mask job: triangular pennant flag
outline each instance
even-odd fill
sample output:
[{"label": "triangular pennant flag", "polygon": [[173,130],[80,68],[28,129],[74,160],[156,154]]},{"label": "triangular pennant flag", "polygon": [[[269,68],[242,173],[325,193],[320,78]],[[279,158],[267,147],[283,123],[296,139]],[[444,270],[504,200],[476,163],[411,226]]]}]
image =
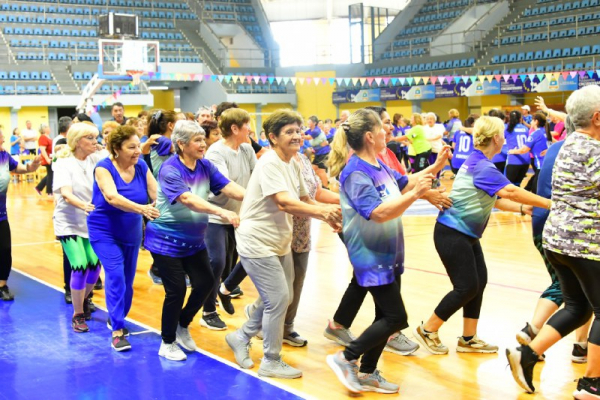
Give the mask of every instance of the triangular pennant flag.
[{"label": "triangular pennant flag", "polygon": [[563,80],[567,80],[569,75],[569,72],[565,72],[567,71],[561,73],[561,74],[563,78]]},{"label": "triangular pennant flag", "polygon": [[[321,82],[322,84],[326,84],[328,82],[328,78],[321,78]],[[330,78],[329,81],[333,81],[333,78]],[[332,82],[331,84],[333,84]]]},{"label": "triangular pennant flag", "polygon": [[[336,79],[334,78],[329,78],[328,80],[329,84],[333,86],[336,81]],[[325,82],[326,81],[322,82],[325,83]],[[323,79],[325,79],[324,77]]]},{"label": "triangular pennant flag", "polygon": [[353,80],[350,78],[344,78],[344,82],[346,86],[349,86],[351,81]]},{"label": "triangular pennant flag", "polygon": [[375,78],[370,77],[372,78],[366,78],[366,82],[367,81],[369,85],[372,85],[372,83],[374,79]]},{"label": "triangular pennant flag", "polygon": [[282,77],[276,77],[275,79],[277,83],[278,84],[280,85],[282,83],[283,79]]},{"label": "triangular pennant flag", "polygon": [[596,73],[599,78],[600,76],[600,70],[596,70]]},{"label": "triangular pennant flag", "polygon": [[268,82],[271,84],[273,84],[274,80],[275,82],[275,77],[268,77]]},{"label": "triangular pennant flag", "polygon": [[525,74],[521,74],[523,75],[519,75],[520,78],[522,82],[525,82],[527,78],[527,75]]},{"label": "triangular pennant flag", "polygon": [[382,78],[384,85],[388,85],[388,84],[390,80],[390,78],[389,77],[386,77]]},{"label": "triangular pennant flag", "polygon": [[529,76],[530,81],[533,81],[536,75],[534,74],[528,74],[528,78]]},{"label": "triangular pennant flag", "polygon": [[400,85],[404,85],[406,81],[406,79],[402,77],[399,78]]},{"label": "triangular pennant flag", "polygon": [[217,76],[215,75],[211,75],[211,81],[216,82],[217,78]]},{"label": "triangular pennant flag", "polygon": [[570,74],[570,75],[573,79],[577,74],[577,72],[575,71],[571,71]]},{"label": "triangular pennant flag", "polygon": [[510,75],[506,74],[508,75],[503,75],[503,78],[505,82],[508,82],[509,78],[510,80]]},{"label": "triangular pennant flag", "polygon": [[409,77],[405,79],[407,80],[405,81],[409,84],[408,85],[412,86],[414,81],[414,78],[410,77]]},{"label": "triangular pennant flag", "polygon": [[[545,79],[554,79],[555,77],[556,76],[552,73],[547,73],[545,74],[544,75]],[[541,79],[540,80],[541,82]]]},{"label": "triangular pennant flag", "polygon": [[342,78],[335,78],[336,82],[337,82],[338,86],[341,86],[344,81],[344,79]]},{"label": "triangular pennant flag", "polygon": [[415,85],[419,85],[421,82],[422,78],[420,77],[413,77],[414,81],[413,84]]},{"label": "triangular pennant flag", "polygon": [[469,78],[469,76],[462,76],[462,79],[464,83],[467,83]]},{"label": "triangular pennant flag", "polygon": [[299,83],[302,85],[304,85],[305,81],[305,78],[303,77],[299,77],[297,78]]},{"label": "triangular pennant flag", "polygon": [[359,84],[359,78],[351,78],[353,85],[356,86],[357,84],[358,82]]},{"label": "triangular pennant flag", "polygon": [[224,80],[228,83],[232,80],[233,77],[230,75],[226,75],[228,76],[225,76]]},{"label": "triangular pennant flag", "polygon": [[260,80],[260,76],[253,76],[253,79],[256,84],[258,84]]},{"label": "triangular pennant flag", "polygon": [[514,83],[515,82],[516,82],[519,77],[519,75],[513,74],[512,73],[511,77]]},{"label": "triangular pennant flag", "polygon": [[310,77],[306,77],[305,80],[306,84],[310,84],[312,82],[312,78]]},{"label": "triangular pennant flag", "polygon": [[423,83],[426,85],[430,84],[429,83],[429,77],[424,77],[423,79]]},{"label": "triangular pennant flag", "polygon": [[398,78],[391,78],[391,83],[394,87],[397,83],[398,81]]},{"label": "triangular pennant flag", "polygon": [[461,77],[460,76],[457,76],[453,77],[453,79],[457,85],[460,81],[461,79]]},{"label": "triangular pennant flag", "polygon": [[381,84],[382,78],[375,78],[375,81],[378,86]]},{"label": "triangular pennant flag", "polygon": [[262,75],[261,77],[260,75],[260,80],[261,80],[263,84],[265,84],[267,80],[267,76]]},{"label": "triangular pennant flag", "polygon": [[538,79],[540,82],[543,81],[546,75],[544,74],[537,74]]},{"label": "triangular pennant flag", "polygon": [[432,84],[436,84],[436,83],[438,79],[436,76],[432,76],[431,75],[430,80]]},{"label": "triangular pennant flag", "polygon": [[224,78],[224,76],[222,75],[217,75],[219,81],[222,82],[223,82]]},{"label": "triangular pennant flag", "polygon": [[587,71],[587,74],[590,79],[593,78],[594,72],[595,71]]},{"label": "triangular pennant flag", "polygon": [[494,79],[495,78],[497,82],[500,82],[502,77],[501,75],[494,75]]},{"label": "triangular pennant flag", "polygon": [[295,77],[291,77],[290,79],[293,85],[296,86],[297,82],[297,79],[299,79]]},{"label": "triangular pennant flag", "polygon": [[578,73],[580,77],[584,77],[586,73],[585,71],[578,71]]},{"label": "triangular pennant flag", "polygon": [[316,86],[317,85],[321,82],[320,78],[313,78],[313,82]]},{"label": "triangular pennant flag", "polygon": [[445,77],[444,76],[440,76],[438,77],[440,84],[444,84],[445,81]]},{"label": "triangular pennant flag", "polygon": [[203,75],[205,81],[206,80],[210,80],[211,76],[209,75]]}]

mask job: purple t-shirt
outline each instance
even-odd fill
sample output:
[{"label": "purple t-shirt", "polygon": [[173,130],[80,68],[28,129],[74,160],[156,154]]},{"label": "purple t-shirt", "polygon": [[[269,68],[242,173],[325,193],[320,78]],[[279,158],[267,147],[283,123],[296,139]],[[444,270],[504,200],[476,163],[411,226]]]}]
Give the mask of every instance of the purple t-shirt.
[{"label": "purple t-shirt", "polygon": [[475,149],[463,164],[456,176],[450,196],[453,203],[452,207],[440,212],[437,219],[439,223],[475,238],[480,238],[485,229],[497,198],[496,193],[511,183],[480,150]]},{"label": "purple t-shirt", "polygon": [[6,208],[7,192],[10,181],[10,172],[17,168],[18,162],[13,159],[9,153],[3,150],[4,151],[0,151],[0,221],[7,220],[7,210]]},{"label": "purple t-shirt", "polygon": [[161,166],[167,159],[171,157],[172,153],[171,151],[172,143],[170,139],[162,135],[151,147],[150,157],[153,175],[157,178]]},{"label": "purple t-shirt", "polygon": [[216,195],[231,181],[220,173],[214,164],[206,159],[197,160],[195,169],[191,170],[181,162],[179,156],[175,155],[164,162],[158,175],[158,186],[157,207],[160,213],[160,217],[146,225],[145,247],[151,252],[171,257],[185,257],[197,253],[205,248],[204,234],[208,224],[208,214],[193,211],[176,200],[178,197],[186,192],[190,192],[204,200],[208,199],[209,191]]},{"label": "purple t-shirt", "polygon": [[401,274],[404,268],[404,242],[401,217],[382,223],[378,223],[371,220],[371,213],[382,203],[396,199],[402,195],[401,190],[408,184],[408,178],[400,174],[378,161],[379,166],[371,165],[353,154],[340,176],[340,199],[342,208],[344,241],[359,284],[364,287],[378,286],[389,284],[394,281],[396,275]]},{"label": "purple t-shirt", "polygon": [[453,156],[451,160],[451,164],[454,169],[459,169],[465,161],[470,155],[473,152],[474,148],[472,135],[469,134],[462,131],[457,131],[454,135],[452,139],[455,144],[454,149]]},{"label": "purple t-shirt", "polygon": [[526,142],[526,146],[530,148],[530,152],[534,156],[536,168],[540,169],[544,158],[541,154],[542,152],[547,150],[548,146],[545,128],[541,128],[531,133]]}]

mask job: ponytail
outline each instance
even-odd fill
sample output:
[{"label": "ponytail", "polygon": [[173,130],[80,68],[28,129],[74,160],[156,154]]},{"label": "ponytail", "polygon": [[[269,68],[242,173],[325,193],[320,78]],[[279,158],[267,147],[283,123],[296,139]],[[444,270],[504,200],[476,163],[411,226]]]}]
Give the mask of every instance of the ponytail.
[{"label": "ponytail", "polygon": [[513,132],[515,127],[521,122],[522,114],[518,111],[515,110],[510,112],[509,117],[509,123],[507,129],[507,131],[512,133]]},{"label": "ponytail", "polygon": [[337,130],[330,146],[331,150],[327,162],[326,162],[329,168],[329,172],[332,177],[339,177],[342,170],[346,165],[349,153],[349,148],[347,138],[346,130],[349,130],[349,125],[345,122],[340,125],[340,129]]}]

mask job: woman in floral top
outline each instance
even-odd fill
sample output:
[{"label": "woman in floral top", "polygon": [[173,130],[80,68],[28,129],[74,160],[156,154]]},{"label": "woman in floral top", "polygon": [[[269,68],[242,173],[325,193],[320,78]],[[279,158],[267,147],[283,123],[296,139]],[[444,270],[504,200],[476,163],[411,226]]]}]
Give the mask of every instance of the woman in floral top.
[{"label": "woman in floral top", "polygon": [[595,317],[588,339],[588,362],[585,374],[579,381],[574,395],[575,399],[596,398],[600,386],[600,283],[600,87],[594,85],[577,90],[567,100],[566,109],[576,129],[566,140],[556,159],[553,171],[552,194],[552,207],[543,232],[543,244],[546,256],[558,275],[566,306],[556,312],[529,345],[506,350],[516,382],[529,392],[535,391],[532,382],[533,370],[538,358],[542,354],[556,342],[587,322],[594,312]]},{"label": "woman in floral top", "polygon": [[[310,235],[311,223],[310,218],[293,216],[293,235],[291,244],[294,267],[293,299],[288,308],[285,320],[284,335],[284,343],[301,348],[307,344],[307,340],[301,337],[294,329],[294,322],[298,308],[308,264],[309,252],[311,248],[311,239]],[[339,194],[335,193],[323,188],[320,181],[312,167],[310,160],[301,153],[297,153],[293,159],[300,165],[302,175],[304,179],[310,198],[322,203],[336,204],[340,204]]]}]

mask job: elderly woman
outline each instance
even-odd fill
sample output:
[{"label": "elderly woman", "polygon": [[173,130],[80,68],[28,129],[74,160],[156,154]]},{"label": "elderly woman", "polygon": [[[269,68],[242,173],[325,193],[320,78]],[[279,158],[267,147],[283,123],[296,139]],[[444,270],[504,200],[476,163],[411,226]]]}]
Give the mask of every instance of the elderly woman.
[{"label": "elderly woman", "polygon": [[574,92],[567,100],[566,110],[577,130],[566,138],[555,162],[552,181],[552,207],[543,231],[543,244],[546,256],[557,274],[565,301],[565,307],[556,312],[529,345],[507,350],[507,355],[515,381],[529,393],[535,390],[532,381],[534,368],[539,356],[557,342],[587,321],[593,313],[595,317],[589,337],[587,368],[583,378],[579,379],[574,395],[575,399],[597,399],[600,388],[600,327],[598,318],[600,314],[600,252],[600,217],[598,213],[598,205],[600,197],[600,143],[600,86],[588,86]]},{"label": "elderly woman", "polygon": [[[460,309],[463,308],[463,335],[458,339],[457,352],[470,353],[496,353],[499,347],[486,343],[477,336],[477,326],[480,314],[484,290],[487,282],[487,270],[481,245],[479,240],[484,232],[494,207],[507,211],[524,213],[523,205],[549,208],[550,201],[511,184],[507,178],[497,170],[491,161],[494,155],[500,152],[504,143],[504,124],[500,119],[493,117],[481,117],[475,122],[473,133],[474,151],[465,161],[456,176],[450,196],[453,202],[452,207],[440,212],[434,231],[434,244],[454,288],[441,301],[429,319],[414,330],[415,338],[432,354],[448,354],[448,348],[439,340],[438,332],[441,326]],[[532,208],[527,206],[526,213],[531,214]]]},{"label": "elderly woman", "polygon": [[445,130],[444,141],[449,144],[453,142],[454,135],[462,129],[462,124],[459,118],[460,114],[458,110],[454,109],[448,110],[449,121],[443,125]]},{"label": "elderly woman", "polygon": [[[256,156],[250,144],[247,143],[249,129],[250,115],[245,110],[237,108],[227,110],[220,116],[218,132],[222,132],[224,140],[214,143],[207,152],[206,156],[223,175],[243,188],[247,187],[252,172],[256,164]],[[225,270],[228,274],[237,261],[236,245],[234,227],[227,219],[216,215],[209,215],[206,239],[206,244],[215,281],[215,286],[204,306],[203,315],[200,321],[201,325],[213,330],[225,330],[226,326],[217,313],[215,304],[222,275]],[[208,200],[212,205],[223,208],[238,214],[241,207],[241,199],[232,199],[224,193],[209,196]],[[234,314],[234,309],[228,296],[220,296],[223,308],[228,314]]]},{"label": "elderly woman", "polygon": [[[176,155],[168,159],[162,166],[158,176],[159,188],[157,204],[160,217],[148,223],[146,230],[145,247],[151,252],[155,266],[159,269],[166,294],[163,305],[162,320],[162,341],[158,355],[174,361],[182,361],[187,358],[177,343],[188,351],[195,351],[197,347],[190,334],[188,326],[204,303],[214,287],[214,280],[204,238],[209,218],[207,214],[216,215],[235,228],[239,223],[239,218],[235,212],[213,205],[207,201],[209,190],[240,201],[243,197],[244,189],[221,174],[215,165],[203,157],[206,148],[204,132],[196,122],[188,121],[178,121],[173,131],[172,139]],[[192,288],[187,304],[183,307],[186,294],[186,275],[190,278]]]},{"label": "elderly woman", "polygon": [[[337,135],[346,135],[347,141],[354,153],[340,175],[340,190],[343,218],[343,236],[358,284],[370,292],[376,304],[376,320],[358,338],[351,341],[344,351],[327,357],[327,362],[343,384],[352,392],[375,391],[382,393],[397,393],[400,387],[386,381],[377,369],[378,360],[391,335],[407,326],[407,316],[400,292],[399,277],[404,267],[404,245],[401,215],[415,201],[431,188],[433,175],[429,174],[410,179],[397,173],[378,161],[377,154],[385,148],[385,132],[379,115],[374,110],[362,109],[353,113]],[[360,369],[357,364],[362,355]]]},{"label": "elderly woman", "polygon": [[10,226],[8,221],[6,205],[7,196],[6,195],[10,180],[10,173],[24,174],[34,172],[39,166],[42,158],[38,155],[33,161],[25,165],[19,163],[11,157],[11,155],[3,148],[4,138],[2,131],[0,129],[0,300],[6,301],[10,301],[14,300],[14,296],[7,285],[7,281],[11,272],[12,262],[12,251]]},{"label": "elderly woman", "polygon": [[140,142],[135,128],[128,126],[120,126],[109,135],[107,146],[110,156],[99,161],[94,170],[94,183],[92,195],[92,202],[94,209],[87,218],[90,243],[105,269],[105,295],[109,318],[108,325],[112,332],[111,346],[117,351],[129,350],[131,346],[125,337],[129,333],[124,327],[124,321],[130,309],[133,295],[133,282],[135,275],[139,250],[142,238],[142,215],[151,220],[159,216],[159,212],[152,204],[148,204],[148,198],[153,202],[156,198],[157,186],[156,181],[144,161],[140,159]]},{"label": "elderly woman", "polygon": [[98,130],[93,124],[83,123],[76,123],[70,127],[67,136],[67,147],[60,151],[54,166],[54,174],[53,188],[56,202],[53,217],[55,235],[59,240],[69,261],[71,271],[70,286],[74,313],[72,319],[72,327],[75,332],[87,332],[89,328],[85,321],[91,319],[91,312],[87,298],[91,293],[100,273],[100,263],[90,244],[86,219],[86,215],[95,209],[91,203],[94,178],[94,168],[102,154],[97,152],[97,142]]},{"label": "elderly woman", "polygon": [[260,158],[249,181],[240,214],[241,223],[236,232],[237,248],[244,268],[254,283],[261,298],[250,318],[240,329],[226,336],[226,341],[233,351],[237,362],[243,368],[252,368],[254,364],[249,355],[250,340],[262,329],[264,355],[258,374],[262,376],[284,378],[299,378],[303,373],[280,360],[286,311],[293,298],[293,261],[290,248],[292,237],[292,216],[310,217],[325,221],[337,230],[342,219],[339,206],[317,204],[309,197],[300,167],[293,159],[302,145],[302,118],[298,113],[288,110],[277,110],[264,121],[263,128],[268,134],[273,150],[266,153]]},{"label": "elderly woman", "polygon": [[211,119],[204,121],[201,125],[202,129],[206,132],[206,138],[207,152],[214,143],[216,143],[222,139],[222,135],[217,122]]},{"label": "elderly woman", "polygon": [[438,153],[439,153],[445,144],[443,139],[446,132],[446,128],[441,124],[437,123],[438,118],[436,114],[432,112],[430,112],[425,115],[425,120],[426,124],[424,127],[426,134],[426,138],[430,143],[432,148],[431,153],[429,156],[429,165],[433,164],[437,158]]},{"label": "elderly woman", "polygon": [[[108,139],[111,133],[116,129],[121,126],[120,124],[114,121],[107,121],[102,124],[102,134],[100,139],[102,144],[105,146],[107,146]],[[78,121],[81,122],[87,122],[85,121]]]},{"label": "elderly woman", "polygon": [[420,114],[413,114],[411,118],[411,127],[404,136],[395,137],[393,140],[401,142],[410,142],[412,149],[415,153],[414,160],[411,164],[414,172],[419,172],[430,166],[429,161],[432,150],[432,146],[428,138],[424,127],[422,118]]}]

